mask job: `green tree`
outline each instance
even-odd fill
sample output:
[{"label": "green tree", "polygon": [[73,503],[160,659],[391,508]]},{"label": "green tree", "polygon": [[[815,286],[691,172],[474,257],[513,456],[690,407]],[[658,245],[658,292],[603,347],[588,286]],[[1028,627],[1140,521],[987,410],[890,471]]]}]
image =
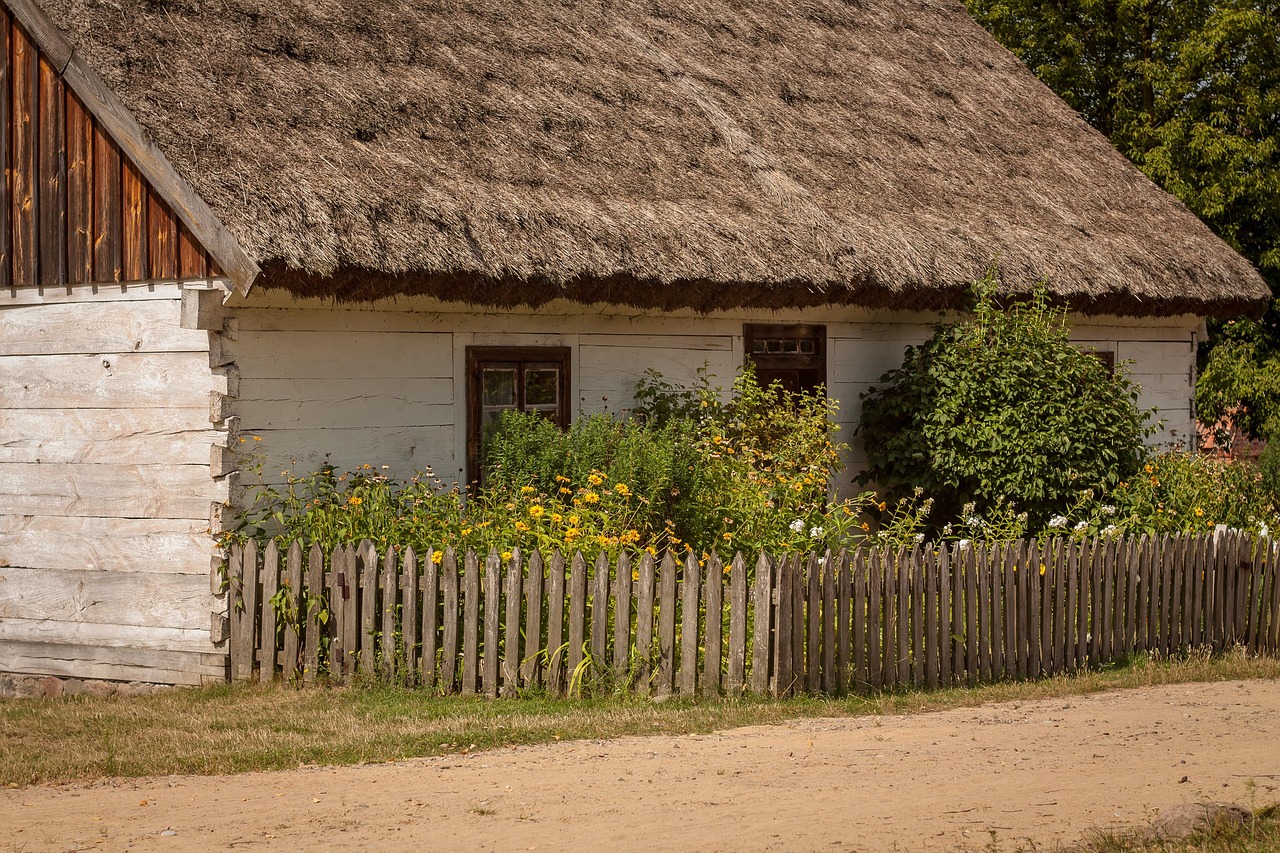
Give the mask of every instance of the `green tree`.
[{"label": "green tree", "polygon": [[[966,0],[972,15],[1161,187],[1173,194],[1260,270],[1275,293],[1280,294],[1280,2],[1262,0]],[[1202,352],[1202,374],[1211,391],[1197,394],[1203,417],[1212,418],[1241,405],[1254,407],[1247,429],[1280,423],[1280,405],[1265,384],[1268,363],[1280,355],[1280,304],[1277,300],[1260,322],[1246,321],[1212,326],[1213,341],[1226,343],[1231,351],[1214,358],[1211,345]],[[1239,393],[1233,400],[1225,389]]]},{"label": "green tree", "polygon": [[1066,312],[1049,305],[1043,287],[1028,301],[1001,307],[996,296],[997,283],[993,272],[976,284],[973,316],[951,326],[939,326],[928,342],[908,349],[902,366],[880,378],[881,385],[863,395],[861,424],[868,463],[862,482],[876,484],[891,500],[907,496],[917,486],[938,503],[934,518],[954,519],[970,501],[982,515],[1008,501],[1029,514],[1031,530],[1043,526],[1051,515],[1061,513],[1088,488],[1101,495],[1134,476],[1142,464],[1148,416],[1136,409],[1137,389],[1121,372],[1114,374],[1096,357],[1069,342]]}]

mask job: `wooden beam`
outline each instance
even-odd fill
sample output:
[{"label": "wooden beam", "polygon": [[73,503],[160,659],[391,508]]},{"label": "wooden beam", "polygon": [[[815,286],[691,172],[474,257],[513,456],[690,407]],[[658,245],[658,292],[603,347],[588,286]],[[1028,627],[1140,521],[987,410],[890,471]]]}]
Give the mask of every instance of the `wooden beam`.
[{"label": "wooden beam", "polygon": [[147,189],[143,177],[131,161],[124,159],[122,163],[122,184],[121,188],[122,202],[122,281],[140,281],[149,278],[147,262],[148,238],[147,215]]},{"label": "wooden beam", "polygon": [[39,77],[38,52],[20,27],[15,24],[11,29],[13,65],[12,168],[12,189],[11,200],[13,239],[13,284],[20,286],[35,286],[38,282],[37,172],[37,113],[39,97]]},{"label": "wooden beam", "polygon": [[178,234],[177,223],[170,209],[155,192],[147,192],[148,212],[148,261],[151,279],[170,280],[177,278],[178,272]]},{"label": "wooden beam", "polygon": [[93,160],[94,138],[92,118],[72,92],[65,91],[66,111],[67,166],[66,185],[67,211],[67,278],[73,285],[93,282]]},{"label": "wooden beam", "polygon": [[39,61],[38,144],[39,192],[38,215],[39,276],[41,287],[62,287],[67,283],[66,252],[67,241],[66,180],[65,98],[63,85],[54,67],[42,57]]},{"label": "wooden beam", "polygon": [[123,205],[121,195],[121,159],[118,147],[101,128],[94,125],[93,180],[93,280],[97,282],[120,282],[123,274],[121,225]]},{"label": "wooden beam", "polygon": [[0,287],[10,287],[13,283],[11,213],[11,162],[12,148],[10,142],[12,122],[12,95],[13,79],[10,61],[11,55],[12,18],[6,13],[0,16]]}]

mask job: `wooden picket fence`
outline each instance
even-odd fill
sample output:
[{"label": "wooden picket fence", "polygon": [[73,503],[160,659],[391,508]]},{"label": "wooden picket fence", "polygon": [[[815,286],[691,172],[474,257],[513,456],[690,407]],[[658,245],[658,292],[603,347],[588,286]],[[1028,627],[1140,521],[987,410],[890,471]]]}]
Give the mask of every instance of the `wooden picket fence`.
[{"label": "wooden picket fence", "polygon": [[842,693],[1040,677],[1116,661],[1134,653],[1242,646],[1258,653],[1280,651],[1280,542],[1230,531],[1216,535],[1022,541],[986,546],[898,549],[857,548],[819,554],[760,555],[750,564],[738,553],[726,567],[718,558],[631,556],[509,555],[387,549],[380,553],[370,542],[325,549],[245,543],[228,549],[231,680],[282,678],[306,684],[380,678],[446,693],[505,695],[537,689],[558,695],[626,689],[663,695]]}]

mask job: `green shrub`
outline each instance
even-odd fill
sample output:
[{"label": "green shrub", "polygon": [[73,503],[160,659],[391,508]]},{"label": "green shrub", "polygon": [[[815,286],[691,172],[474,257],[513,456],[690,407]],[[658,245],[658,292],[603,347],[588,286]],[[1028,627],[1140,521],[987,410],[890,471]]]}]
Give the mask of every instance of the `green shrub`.
[{"label": "green shrub", "polygon": [[957,518],[969,502],[982,514],[1004,500],[1027,512],[1032,530],[1071,505],[1086,488],[1101,494],[1132,478],[1143,465],[1149,415],[1136,410],[1137,388],[1121,371],[1114,374],[1096,357],[1070,344],[1065,310],[1049,306],[1045,289],[1039,288],[1030,299],[1002,305],[996,297],[997,283],[994,271],[975,284],[973,314],[955,325],[939,326],[929,341],[908,349],[902,366],[881,377],[879,386],[864,395],[861,425],[869,466],[861,481],[875,483],[893,500],[919,488],[937,501],[940,518]]}]

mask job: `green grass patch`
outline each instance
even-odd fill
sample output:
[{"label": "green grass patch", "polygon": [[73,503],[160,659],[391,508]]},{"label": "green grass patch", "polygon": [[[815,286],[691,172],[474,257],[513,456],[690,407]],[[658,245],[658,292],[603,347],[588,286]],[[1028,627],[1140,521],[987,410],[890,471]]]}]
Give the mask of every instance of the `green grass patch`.
[{"label": "green grass patch", "polygon": [[536,696],[500,700],[435,696],[426,692],[388,687],[321,688],[301,690],[279,685],[239,685],[177,690],[145,697],[0,700],[0,784],[19,785],[125,776],[228,773],[293,768],[301,764],[354,764],[565,740],[643,735],[696,733],[803,718],[921,713],[995,702],[1080,695],[1104,690],[1164,684],[1280,677],[1280,660],[1237,652],[1217,657],[1198,655],[1160,661],[1141,656],[1122,666],[1036,681],[996,683],[975,688],[899,692],[847,698],[802,697],[784,700],[753,698],[707,700],[673,699],[658,703],[637,696],[568,700]]}]

